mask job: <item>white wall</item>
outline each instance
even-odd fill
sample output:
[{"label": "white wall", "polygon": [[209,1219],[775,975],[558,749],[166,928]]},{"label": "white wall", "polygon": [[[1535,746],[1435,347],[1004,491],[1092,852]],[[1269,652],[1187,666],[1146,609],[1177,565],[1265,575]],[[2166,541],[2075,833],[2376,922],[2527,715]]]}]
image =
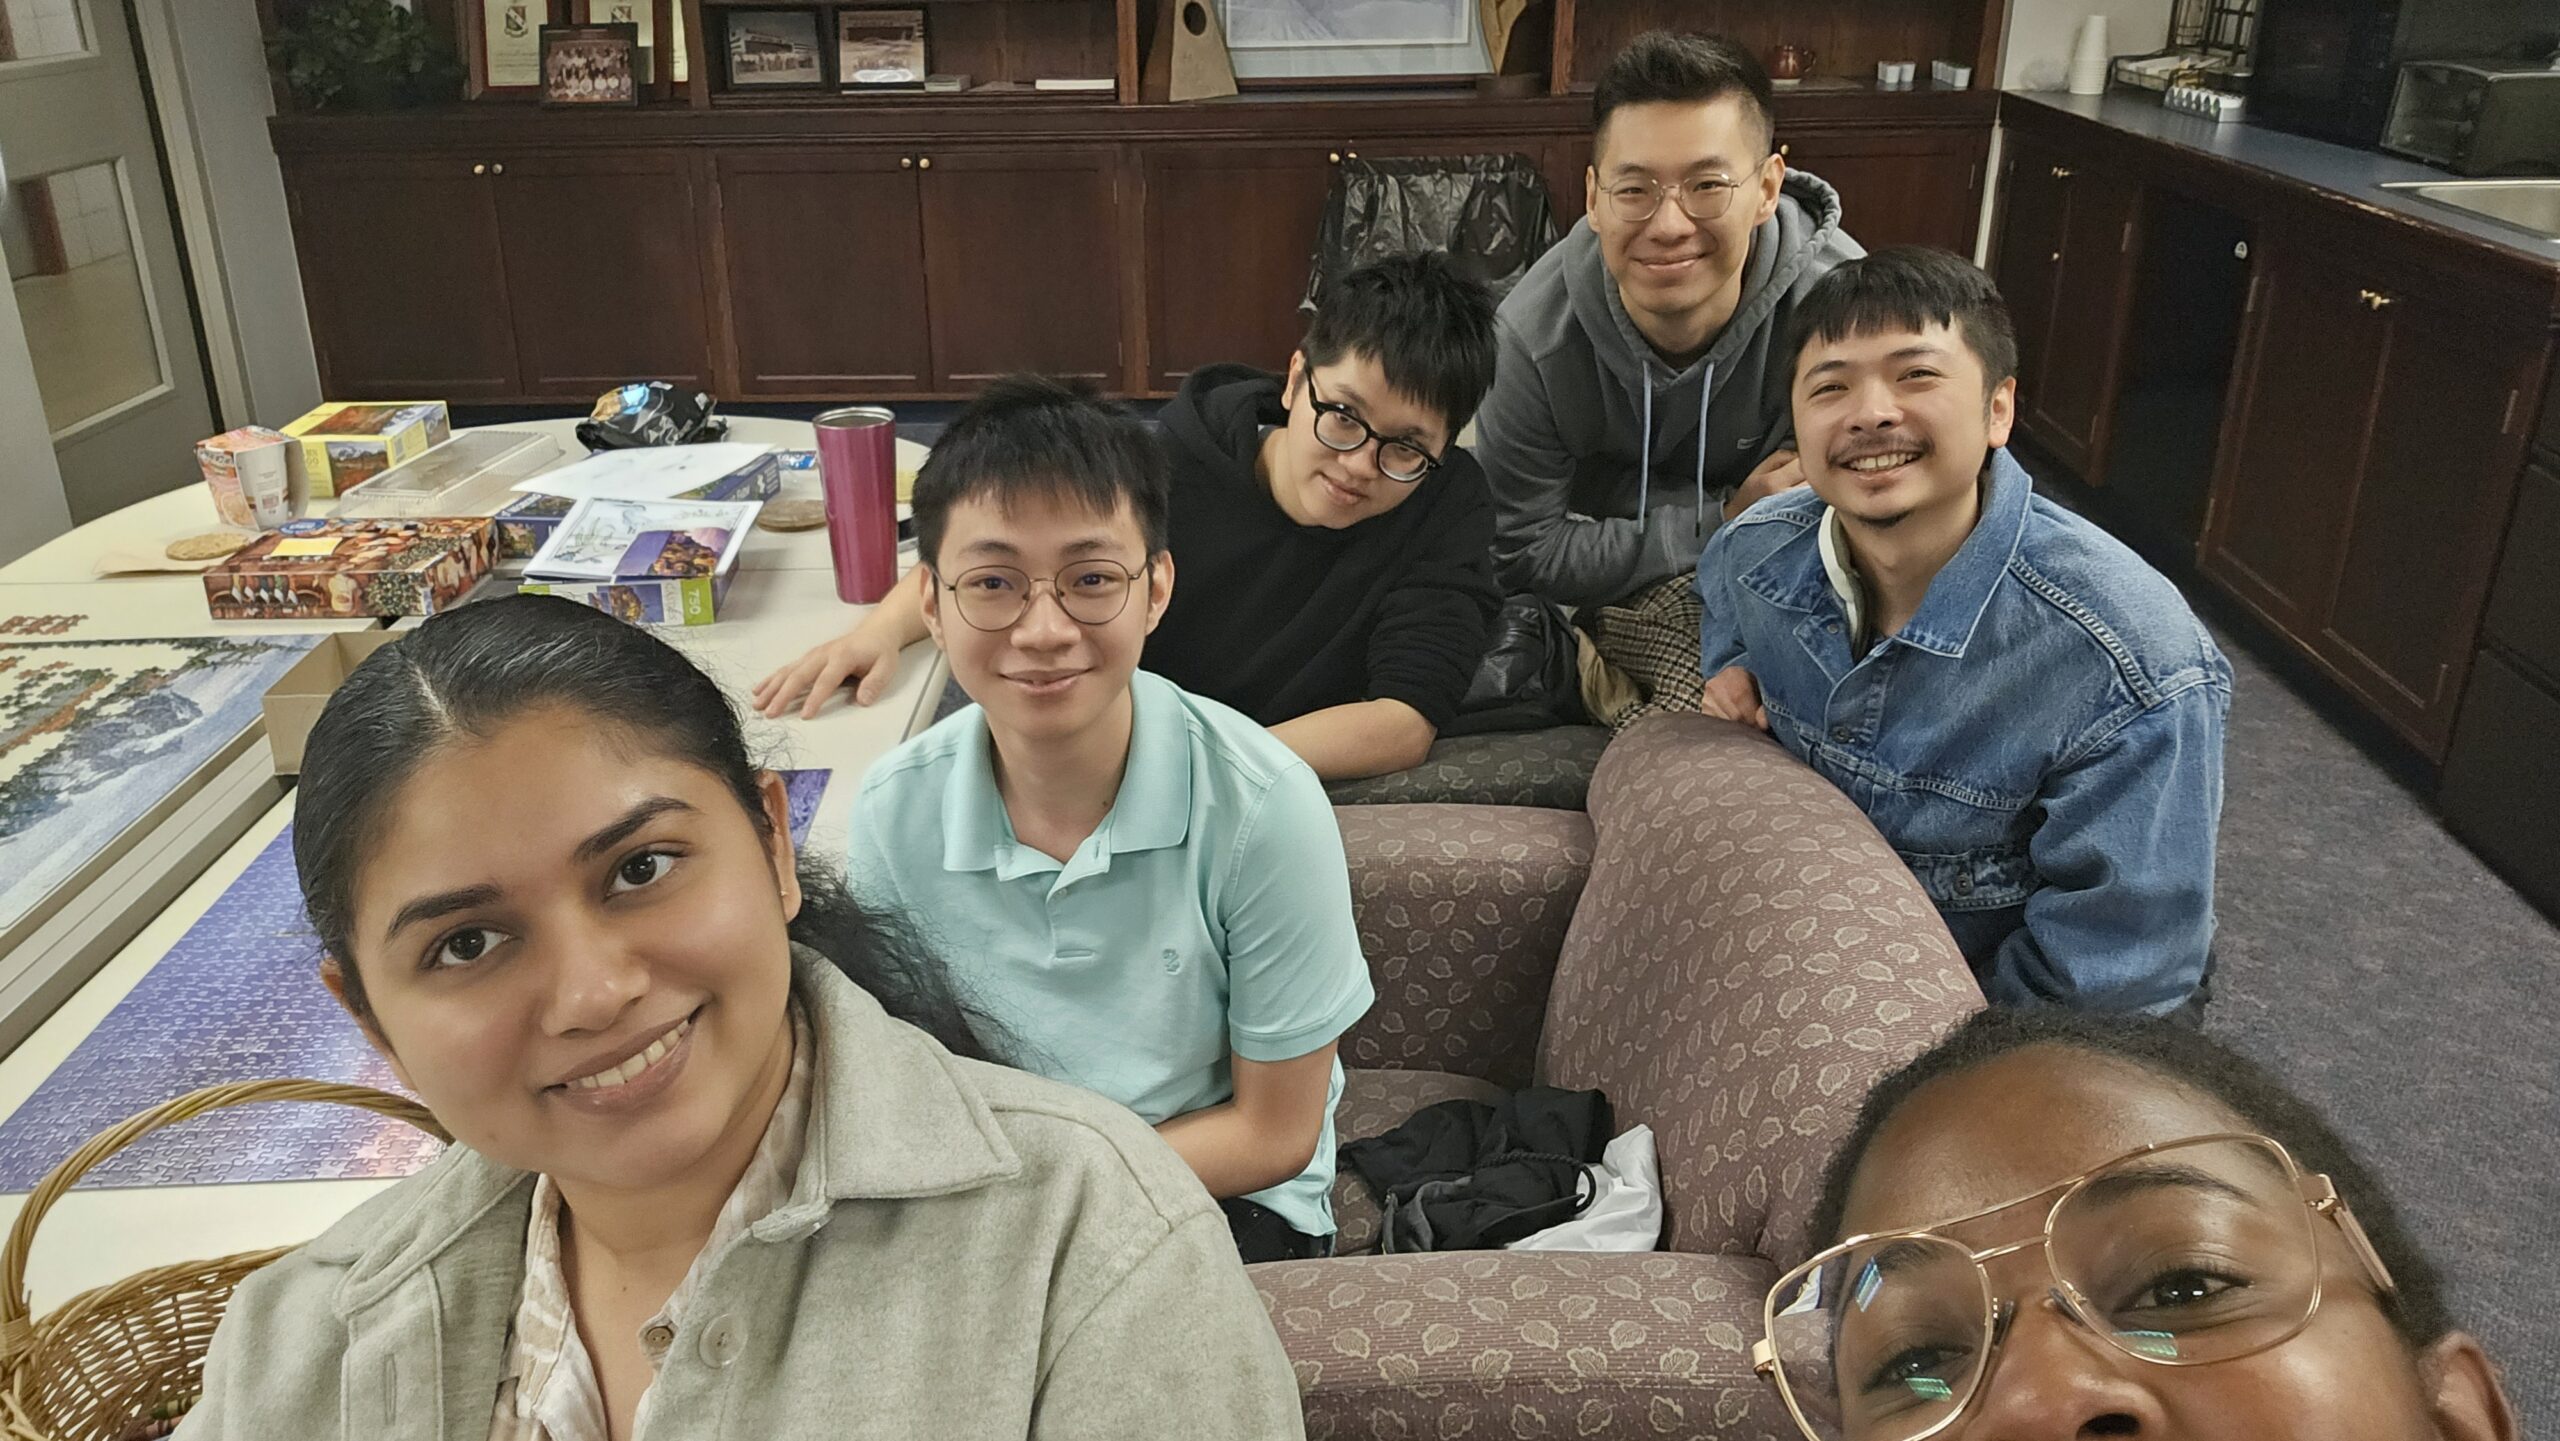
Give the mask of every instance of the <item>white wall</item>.
[{"label": "white wall", "polygon": [[2061,89],[2065,83],[2071,51],[2080,23],[2091,14],[2108,17],[2109,53],[2118,55],[2143,53],[2161,48],[2165,41],[2171,6],[2170,0],[2011,0],[1999,81],[2003,89]]},{"label": "white wall", "polygon": [[321,397],[280,173],[266,127],[274,107],[253,0],[137,0],[140,37],[155,85],[177,181],[180,226],[193,268],[215,374],[217,417],[224,428],[247,424],[281,426],[317,404]]}]

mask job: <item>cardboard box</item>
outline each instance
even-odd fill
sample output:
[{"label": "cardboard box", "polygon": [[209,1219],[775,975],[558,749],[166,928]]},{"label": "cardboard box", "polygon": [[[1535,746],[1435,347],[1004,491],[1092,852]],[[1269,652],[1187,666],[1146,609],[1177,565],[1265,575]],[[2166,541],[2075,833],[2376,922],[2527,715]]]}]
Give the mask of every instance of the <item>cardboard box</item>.
[{"label": "cardboard box", "polygon": [[[559,522],[576,503],[570,498],[535,493],[523,495],[498,509],[500,556],[507,559],[530,559],[546,543]],[[780,495],[790,452],[769,451],[717,481],[682,492],[674,500],[769,501]]]},{"label": "cardboard box", "polygon": [[284,433],[297,439],[302,447],[309,494],[314,498],[332,497],[372,476],[415,458],[451,436],[450,417],[445,401],[327,402],[284,427]]},{"label": "cardboard box", "polygon": [[284,674],[265,693],[262,708],[277,775],[298,774],[308,738],[334,690],[373,652],[400,639],[405,632],[384,630],[331,634]]},{"label": "cardboard box", "polygon": [[577,599],[635,625],[691,625],[710,624],[738,569],[738,560],[762,503],[689,501],[635,502],[593,498],[580,500],[529,565],[518,592]]},{"label": "cardboard box", "polygon": [[287,477],[287,507],[292,515],[300,515],[307,504],[308,486],[300,444],[280,432],[250,425],[199,441],[195,447],[200,469],[222,524],[247,529],[260,528],[242,478],[242,467],[270,459],[264,454],[271,448],[282,448],[280,457]]},{"label": "cardboard box", "polygon": [[262,619],[426,616],[451,607],[485,576],[495,561],[495,525],[490,518],[433,518],[425,519],[299,519],[261,537],[203,574],[209,610],[216,619]]}]

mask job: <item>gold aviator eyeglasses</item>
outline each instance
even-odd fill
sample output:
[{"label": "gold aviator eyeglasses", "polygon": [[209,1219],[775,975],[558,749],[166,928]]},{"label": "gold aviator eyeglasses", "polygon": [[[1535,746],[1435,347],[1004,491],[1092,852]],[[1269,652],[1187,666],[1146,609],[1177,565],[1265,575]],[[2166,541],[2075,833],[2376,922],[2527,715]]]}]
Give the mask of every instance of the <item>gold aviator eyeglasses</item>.
[{"label": "gold aviator eyeglasses", "polygon": [[[1926,1228],[1851,1237],[1786,1273],[1769,1291],[1753,1360],[1809,1441],[1926,1441],[1955,1425],[1985,1390],[2020,1302],[1997,1297],[1987,1263],[2031,1248],[2043,1251],[2050,1284],[2044,1301],[2117,1351],[2146,1363],[2174,1367],[2211,1364],[2266,1352],[2304,1331],[2322,1303],[2322,1222],[2338,1230],[2379,1294],[2396,1290],[2387,1268],[2327,1174],[2304,1173],[2281,1144],[2262,1135],[2221,1133],[2144,1146],[2051,1187]],[[2057,1191],[2038,1235],[1978,1249],[1946,1233]]]}]

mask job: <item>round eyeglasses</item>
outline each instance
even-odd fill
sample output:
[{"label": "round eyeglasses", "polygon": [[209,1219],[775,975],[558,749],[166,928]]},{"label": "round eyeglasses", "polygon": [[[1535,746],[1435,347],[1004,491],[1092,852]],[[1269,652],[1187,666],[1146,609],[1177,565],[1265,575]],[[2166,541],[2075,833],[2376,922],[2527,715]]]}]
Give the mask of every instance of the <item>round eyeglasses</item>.
[{"label": "round eyeglasses", "polygon": [[975,629],[994,633],[1010,629],[1029,611],[1037,586],[1047,583],[1065,615],[1085,626],[1099,626],[1114,620],[1124,611],[1131,593],[1146,575],[1109,560],[1088,560],[1065,566],[1054,577],[1038,578],[1011,566],[989,565],[971,568],[952,580],[939,582],[954,595],[961,619]]},{"label": "round eyeglasses", "polygon": [[2317,1312],[2322,1293],[2321,1217],[2339,1228],[2380,1293],[2395,1290],[2388,1271],[2327,1175],[2304,1175],[2279,1142],[2256,1135],[2216,1134],[2144,1147],[2061,1184],[2040,1235],[1979,1250],[1944,1233],[2039,1198],[2052,1188],[1926,1229],[1853,1237],[1780,1277],[1764,1304],[1764,1338],[1752,1348],[1755,1370],[1775,1384],[1799,1428],[1810,1441],[1923,1441],[1954,1426],[1985,1388],[2019,1303],[1995,1297],[1988,1260],[2041,1247],[2052,1284],[2044,1301],[2124,1355],[2162,1366],[2198,1366],[2262,1353],[2302,1333]]},{"label": "round eyeglasses", "polygon": [[1633,175],[1617,178],[1602,193],[1602,203],[1613,219],[1624,225],[1639,226],[1650,222],[1658,213],[1667,195],[1692,222],[1705,223],[1721,218],[1730,208],[1741,184],[1724,174],[1695,176],[1667,184],[1647,176]]},{"label": "round eyeglasses", "polygon": [[1374,442],[1378,446],[1376,464],[1380,473],[1391,481],[1407,485],[1418,484],[1442,463],[1410,441],[1379,436],[1367,423],[1342,404],[1322,400],[1316,393],[1313,367],[1309,366],[1305,373],[1310,405],[1315,413],[1313,428],[1318,441],[1337,453],[1355,453]]}]

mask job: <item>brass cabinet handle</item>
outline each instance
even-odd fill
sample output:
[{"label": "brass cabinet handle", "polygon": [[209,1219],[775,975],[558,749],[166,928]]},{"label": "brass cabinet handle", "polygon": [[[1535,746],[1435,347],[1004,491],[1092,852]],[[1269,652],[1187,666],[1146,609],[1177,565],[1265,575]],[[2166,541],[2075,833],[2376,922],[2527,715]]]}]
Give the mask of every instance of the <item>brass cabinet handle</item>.
[{"label": "brass cabinet handle", "polygon": [[491,175],[503,175],[505,172],[505,165],[501,162],[491,164],[490,171]]},{"label": "brass cabinet handle", "polygon": [[2075,173],[2071,167],[2056,165],[2050,168],[2051,177],[2057,179],[2068,179]]},{"label": "brass cabinet handle", "polygon": [[472,174],[477,175],[483,175],[487,173],[489,167],[484,163],[475,163],[472,167]]},{"label": "brass cabinet handle", "polygon": [[2062,252],[2059,248],[2050,253],[2048,258],[2049,262],[2058,263],[2062,258]]},{"label": "brass cabinet handle", "polygon": [[2358,293],[2360,301],[2373,311],[2379,311],[2392,303],[2393,297],[2370,289],[2360,289]]},{"label": "brass cabinet handle", "polygon": [[933,162],[929,156],[919,158],[916,163],[919,169],[930,169]]},{"label": "brass cabinet handle", "polygon": [[1777,153],[1783,158],[1789,154],[1789,144],[1782,143],[1778,147]]},{"label": "brass cabinet handle", "polygon": [[913,157],[900,157],[900,164],[902,169],[911,169],[915,167],[916,162]]},{"label": "brass cabinet handle", "polygon": [[1338,165],[1342,162],[1343,156],[1339,151],[1328,152],[1328,159],[1330,164]]}]

